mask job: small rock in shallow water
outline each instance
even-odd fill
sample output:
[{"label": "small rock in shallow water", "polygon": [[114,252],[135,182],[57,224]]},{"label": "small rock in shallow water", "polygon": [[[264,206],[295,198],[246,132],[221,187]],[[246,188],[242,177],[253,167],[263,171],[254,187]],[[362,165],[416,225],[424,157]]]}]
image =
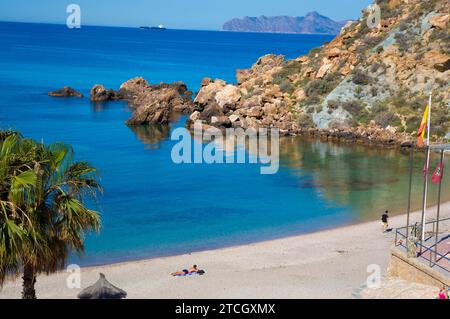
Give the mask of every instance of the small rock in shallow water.
[{"label": "small rock in shallow water", "polygon": [[83,96],[81,93],[72,88],[68,86],[65,86],[64,88],[53,91],[48,93],[49,96],[56,97],[75,97],[82,98]]}]

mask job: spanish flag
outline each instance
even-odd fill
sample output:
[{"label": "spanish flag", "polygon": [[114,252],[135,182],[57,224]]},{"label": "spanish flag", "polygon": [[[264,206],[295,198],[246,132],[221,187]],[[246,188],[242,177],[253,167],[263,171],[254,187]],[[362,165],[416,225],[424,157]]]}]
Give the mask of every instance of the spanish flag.
[{"label": "spanish flag", "polygon": [[422,121],[419,128],[417,136],[418,136],[418,140],[417,143],[419,147],[423,147],[425,135],[428,127],[429,108],[429,105],[427,105]]}]

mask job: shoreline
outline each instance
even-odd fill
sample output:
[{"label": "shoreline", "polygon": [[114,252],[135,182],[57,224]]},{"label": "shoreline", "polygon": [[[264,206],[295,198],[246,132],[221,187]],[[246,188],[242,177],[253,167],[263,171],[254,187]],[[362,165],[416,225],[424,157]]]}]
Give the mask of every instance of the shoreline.
[{"label": "shoreline", "polygon": [[[383,276],[385,275],[389,260],[389,252],[393,242],[394,233],[381,233],[379,221],[372,221],[305,234],[255,243],[173,256],[163,257],[81,268],[81,288],[92,285],[98,278],[98,272],[104,273],[110,282],[128,292],[128,298],[153,298],[168,299],[175,298],[200,299],[235,298],[239,299],[248,298],[260,299],[267,298],[351,298],[354,291],[364,284],[368,276],[367,267],[374,264],[379,265]],[[38,298],[75,298],[81,289],[68,289],[66,285],[68,273],[61,272],[49,276],[43,275],[38,276],[36,287]],[[21,282],[19,277],[16,281],[8,281],[0,292],[0,298],[20,298]],[[173,278],[170,273],[187,267],[196,264],[206,271],[206,275],[181,278]],[[390,227],[396,228],[405,225],[405,214],[395,216],[390,218]],[[450,216],[450,201],[441,205],[442,216]],[[419,219],[421,212],[417,211],[412,214],[412,221]],[[435,211],[436,207],[429,208],[430,217]]]},{"label": "shoreline", "polygon": [[[222,250],[259,245],[291,239],[298,239],[302,237],[314,235],[334,231],[344,231],[344,229],[350,229],[367,224],[379,223],[379,220],[358,220],[348,223],[327,226],[321,229],[314,230],[303,232],[297,234],[259,240],[252,242],[232,244],[215,248],[208,248],[181,253],[177,253],[157,256],[122,260],[123,261],[100,263],[91,265],[81,266],[82,269],[92,270],[101,267],[108,267],[116,265],[126,265],[132,263],[146,262],[158,259],[170,258],[190,255],[209,252],[219,252]],[[402,227],[400,220],[403,216],[406,225],[406,214],[390,212],[390,222],[394,220],[399,223],[398,227]],[[440,213],[450,218],[450,200],[449,200],[441,204],[441,210],[445,211]],[[411,212],[411,216],[417,217],[422,211],[416,210]],[[429,214],[431,211],[435,212],[437,206],[431,206],[426,209]]]},{"label": "shoreline", "polygon": [[[146,257],[126,258],[122,260],[118,259],[117,261],[105,262],[101,262],[83,265],[79,266],[83,269],[87,269],[132,263],[157,259],[168,258],[206,252],[211,252],[238,247],[250,246],[255,245],[292,238],[300,237],[344,228],[361,225],[361,224],[378,222],[373,220],[368,221],[366,220],[361,220],[342,224],[332,225],[323,228],[292,234],[276,236],[273,238],[263,239],[252,241],[236,243],[230,243],[232,244],[217,247],[203,248],[182,253],[170,253],[166,255],[158,255]],[[393,214],[391,219],[400,215]]]},{"label": "shoreline", "polygon": [[[273,235],[272,237],[231,243],[214,247],[205,247],[183,252],[176,252],[158,255],[159,254],[138,257],[112,258],[111,261],[87,263],[81,266],[82,269],[109,266],[119,264],[124,264],[163,258],[167,258],[210,251],[216,251],[229,248],[246,246],[259,244],[286,239],[316,234],[332,230],[334,230],[371,223],[378,222],[378,219],[354,219],[356,220],[347,221],[339,224],[333,224],[320,228],[316,228],[311,230],[294,233],[293,232],[283,235]],[[406,214],[394,209],[389,211],[390,219],[397,218],[401,216],[406,216]],[[441,207],[449,206],[448,209],[450,214],[450,196],[442,196],[443,203],[441,203]],[[412,205],[412,210],[411,214],[420,214],[419,209],[414,210],[414,205]],[[437,206],[429,206],[427,210],[435,210]]]}]

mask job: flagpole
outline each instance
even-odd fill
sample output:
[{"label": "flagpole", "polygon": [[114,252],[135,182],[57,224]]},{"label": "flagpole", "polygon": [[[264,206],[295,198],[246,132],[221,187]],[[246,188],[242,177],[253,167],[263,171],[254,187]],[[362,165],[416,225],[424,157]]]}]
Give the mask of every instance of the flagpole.
[{"label": "flagpole", "polygon": [[428,115],[427,132],[427,146],[431,145],[430,144],[430,137],[431,119],[432,101],[432,92],[431,90],[429,97],[429,110]]},{"label": "flagpole", "polygon": [[411,202],[412,184],[412,180],[414,165],[414,143],[412,143],[410,150],[410,159],[409,178],[409,183],[408,202],[407,212],[406,231],[406,241],[408,244],[409,232],[410,217],[411,207]]},{"label": "flagpole", "polygon": [[424,177],[424,192],[423,196],[422,219],[422,224],[421,245],[425,239],[425,227],[427,211],[427,203],[428,181],[428,176],[430,161],[430,135],[431,121],[432,99],[432,92],[430,92],[429,101],[428,107],[429,107],[427,127],[427,154]]},{"label": "flagpole", "polygon": [[[434,261],[436,264],[437,260],[438,247],[439,229],[440,212],[441,200],[441,194],[442,182],[444,171],[443,166],[442,166],[444,162],[444,149],[441,150],[440,162],[441,168],[439,184],[438,193],[437,215],[436,218],[436,229],[434,249],[435,250]],[[430,260],[431,258],[431,252],[430,254]]]}]

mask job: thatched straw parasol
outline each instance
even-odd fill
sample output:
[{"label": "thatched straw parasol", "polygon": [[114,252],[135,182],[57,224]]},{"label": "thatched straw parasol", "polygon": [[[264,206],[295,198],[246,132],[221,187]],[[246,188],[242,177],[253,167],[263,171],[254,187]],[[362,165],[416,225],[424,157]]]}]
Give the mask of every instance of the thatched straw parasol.
[{"label": "thatched straw parasol", "polygon": [[100,273],[100,277],[98,281],[92,286],[88,287],[78,294],[78,299],[119,299],[126,298],[127,294],[125,291],[113,285],[107,281],[105,275],[102,273]]}]

